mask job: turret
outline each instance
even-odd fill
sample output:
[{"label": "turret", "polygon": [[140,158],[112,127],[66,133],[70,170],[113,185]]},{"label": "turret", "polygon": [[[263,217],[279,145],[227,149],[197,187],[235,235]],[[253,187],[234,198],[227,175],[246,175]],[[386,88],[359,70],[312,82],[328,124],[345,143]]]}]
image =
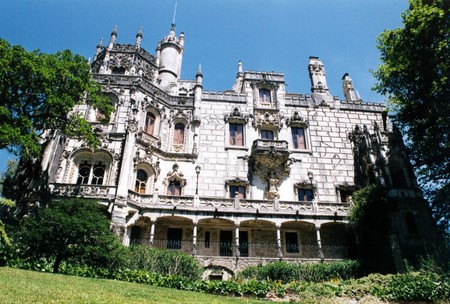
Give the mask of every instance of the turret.
[{"label": "turret", "polygon": [[173,83],[176,83],[179,78],[181,70],[183,50],[184,50],[184,35],[185,34],[181,33],[178,39],[175,35],[175,24],[172,24],[171,29],[168,36],[164,37],[161,41],[156,51],[157,58],[157,62],[159,69],[159,73],[157,79],[157,83],[162,90],[170,91],[170,88]]},{"label": "turret", "polygon": [[343,91],[345,98],[346,101],[352,101],[350,102],[356,101],[355,93],[352,80],[349,76],[348,73],[345,73],[342,78],[343,82]]},{"label": "turret", "polygon": [[136,36],[136,40],[135,45],[136,48],[140,48],[141,43],[143,35],[142,34],[142,27],[139,27],[139,30]]}]

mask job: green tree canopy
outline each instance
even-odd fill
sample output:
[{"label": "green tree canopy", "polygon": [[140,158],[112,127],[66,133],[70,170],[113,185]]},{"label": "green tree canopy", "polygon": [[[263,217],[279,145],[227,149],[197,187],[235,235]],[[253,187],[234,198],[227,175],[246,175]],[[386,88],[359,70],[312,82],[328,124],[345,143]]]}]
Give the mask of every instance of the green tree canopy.
[{"label": "green tree canopy", "polygon": [[108,99],[101,94],[100,86],[91,80],[89,64],[86,59],[79,55],[74,55],[68,50],[51,54],[45,54],[38,51],[28,52],[20,46],[11,46],[7,41],[0,39],[0,149],[6,149],[18,155],[25,156],[38,156],[41,151],[41,145],[45,140],[45,132],[59,130],[65,134],[82,138],[89,144],[94,146],[98,143],[90,126],[85,119],[76,113],[71,113],[76,105],[85,102],[97,108],[104,116],[104,121],[107,121],[113,108]]},{"label": "green tree canopy", "polygon": [[38,208],[35,214],[23,220],[17,240],[25,246],[28,256],[37,257],[54,258],[55,261],[53,271],[58,272],[61,261],[66,261],[70,259],[75,259],[88,265],[99,266],[108,266],[119,261],[125,247],[121,245],[116,235],[109,230],[110,222],[99,204],[91,201],[80,199],[68,199],[64,200],[51,202],[47,208]]},{"label": "green tree canopy", "polygon": [[393,30],[386,30],[378,37],[378,47],[381,52],[381,59],[382,63],[374,73],[378,81],[376,88],[378,92],[388,96],[390,103],[390,109],[398,126],[402,129],[406,139],[406,144],[414,167],[419,176],[419,182],[426,192],[427,197],[431,199],[433,210],[437,219],[448,229],[449,213],[449,200],[433,200],[433,197],[442,197],[435,192],[443,191],[450,182],[450,69],[450,0],[410,0],[410,8],[402,14],[404,27]]}]

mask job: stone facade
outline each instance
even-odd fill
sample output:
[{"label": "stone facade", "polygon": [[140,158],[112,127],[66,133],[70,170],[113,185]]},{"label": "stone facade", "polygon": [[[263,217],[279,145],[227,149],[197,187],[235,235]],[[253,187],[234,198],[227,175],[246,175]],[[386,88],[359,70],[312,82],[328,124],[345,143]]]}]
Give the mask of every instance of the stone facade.
[{"label": "stone facade", "polygon": [[52,193],[57,196],[78,196],[95,199],[107,207],[111,214],[113,230],[121,236],[124,244],[139,243],[192,253],[205,265],[211,276],[232,274],[246,265],[262,264],[274,260],[331,260],[352,257],[355,253],[347,219],[352,193],[357,187],[372,182],[379,182],[391,189],[391,195],[405,198],[405,209],[398,212],[397,237],[401,246],[410,244],[409,238],[420,243],[426,235],[429,219],[426,207],[419,203],[420,195],[399,135],[391,125],[383,104],[363,102],[355,97],[352,81],[347,73],[343,78],[344,100],[332,96],[327,85],[324,65],[318,57],[311,57],[308,68],[311,80],[311,94],[287,93],[284,74],[272,72],[245,71],[239,61],[235,83],[230,90],[220,92],[204,91],[200,66],[194,80],[179,79],[184,47],[184,33],[177,37],[173,25],[169,34],[159,42],[154,56],[141,47],[142,31],[137,32],[135,44],[116,44],[117,28],[113,31],[108,45],[99,44],[92,65],[92,78],[103,86],[115,108],[108,126],[99,125],[96,110],[86,105],[75,109],[90,121],[102,144],[95,152],[75,138],[58,138],[49,146],[45,160],[52,173],[49,179]]}]

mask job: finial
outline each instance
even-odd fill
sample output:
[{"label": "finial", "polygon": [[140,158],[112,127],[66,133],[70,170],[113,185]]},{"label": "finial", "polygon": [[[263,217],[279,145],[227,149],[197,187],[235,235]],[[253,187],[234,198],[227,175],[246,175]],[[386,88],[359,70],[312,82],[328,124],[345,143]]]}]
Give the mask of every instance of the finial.
[{"label": "finial", "polygon": [[136,48],[140,48],[141,43],[143,35],[142,34],[142,26],[140,26],[138,32],[136,36],[136,40],[135,44]]},{"label": "finial", "polygon": [[140,36],[138,37],[142,37],[142,26],[140,26],[138,32],[136,36],[136,37]]},{"label": "finial", "polygon": [[196,76],[202,76],[202,71],[201,64],[199,64],[198,69]]},{"label": "finial", "polygon": [[117,36],[117,25],[115,25],[113,32],[111,34],[110,43],[109,41],[108,49],[112,49],[115,39]]},{"label": "finial", "polygon": [[177,0],[175,3],[173,18],[171,26],[171,30],[174,30],[175,28],[176,11],[177,9]]}]

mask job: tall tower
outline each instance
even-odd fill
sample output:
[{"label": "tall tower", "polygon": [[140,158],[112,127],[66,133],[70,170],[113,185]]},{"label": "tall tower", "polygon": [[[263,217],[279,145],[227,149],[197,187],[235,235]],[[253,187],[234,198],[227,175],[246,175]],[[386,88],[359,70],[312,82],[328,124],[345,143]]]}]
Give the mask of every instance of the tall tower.
[{"label": "tall tower", "polygon": [[179,37],[175,37],[175,25],[173,22],[168,36],[163,38],[158,45],[157,52],[157,63],[159,63],[158,68],[159,69],[157,78],[156,83],[160,88],[166,91],[170,91],[171,87],[176,86],[176,83],[180,76],[182,62],[182,58],[184,49],[184,33],[180,33]]}]

